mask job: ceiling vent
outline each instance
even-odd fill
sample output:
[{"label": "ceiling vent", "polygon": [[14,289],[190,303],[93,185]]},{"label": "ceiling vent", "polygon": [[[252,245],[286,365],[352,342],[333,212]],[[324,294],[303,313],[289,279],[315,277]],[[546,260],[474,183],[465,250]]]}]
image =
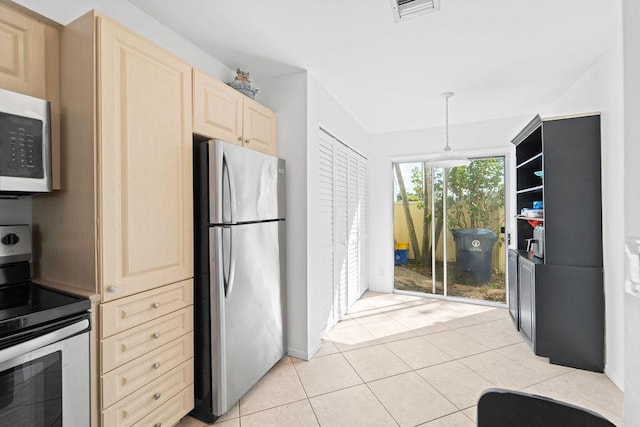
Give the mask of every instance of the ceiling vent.
[{"label": "ceiling vent", "polygon": [[390,0],[392,5],[392,9],[395,21],[400,22],[429,13],[440,10],[440,0]]}]

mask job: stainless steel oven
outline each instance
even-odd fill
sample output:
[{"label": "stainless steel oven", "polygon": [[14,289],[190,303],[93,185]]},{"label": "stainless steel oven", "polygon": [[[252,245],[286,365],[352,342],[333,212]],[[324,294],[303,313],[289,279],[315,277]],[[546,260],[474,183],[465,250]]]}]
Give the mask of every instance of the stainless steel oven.
[{"label": "stainless steel oven", "polygon": [[0,88],[0,195],[20,195],[51,191],[50,103],[45,100],[5,90]]},{"label": "stainless steel oven", "polygon": [[66,293],[34,283],[30,280],[31,234],[29,225],[0,226],[0,426],[48,427],[52,426],[77,427],[90,426],[90,359],[89,355],[90,301],[86,298]]},{"label": "stainless steel oven", "polygon": [[13,426],[47,426],[84,427],[90,425],[90,409],[89,324],[88,313],[75,319],[50,324],[35,331],[31,331],[11,346],[0,351],[0,425]]}]

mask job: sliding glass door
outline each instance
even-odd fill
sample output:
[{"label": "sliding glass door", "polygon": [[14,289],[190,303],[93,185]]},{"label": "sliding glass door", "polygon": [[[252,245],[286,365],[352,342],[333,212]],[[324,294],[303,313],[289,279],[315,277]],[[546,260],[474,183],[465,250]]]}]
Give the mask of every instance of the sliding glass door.
[{"label": "sliding glass door", "polygon": [[505,210],[504,157],[475,158],[470,165],[451,168],[435,168],[424,162],[394,163],[394,258],[395,266],[394,285],[397,290],[506,303],[505,277],[506,243],[504,239]]}]

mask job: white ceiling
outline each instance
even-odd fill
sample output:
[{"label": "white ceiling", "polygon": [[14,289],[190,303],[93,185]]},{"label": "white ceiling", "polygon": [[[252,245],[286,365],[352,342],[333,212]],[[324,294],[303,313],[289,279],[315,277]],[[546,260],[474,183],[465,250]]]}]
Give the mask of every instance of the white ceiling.
[{"label": "white ceiling", "polygon": [[388,0],[185,0],[178,1],[128,0],[233,69],[237,67],[250,71],[254,80],[263,81],[270,77],[303,69],[309,70],[370,134],[438,126],[444,122],[444,102],[438,94],[453,90],[457,95],[450,100],[451,123],[485,120],[539,112],[559,97],[609,46],[611,33],[617,30],[610,0],[442,0],[441,11],[396,24]]}]

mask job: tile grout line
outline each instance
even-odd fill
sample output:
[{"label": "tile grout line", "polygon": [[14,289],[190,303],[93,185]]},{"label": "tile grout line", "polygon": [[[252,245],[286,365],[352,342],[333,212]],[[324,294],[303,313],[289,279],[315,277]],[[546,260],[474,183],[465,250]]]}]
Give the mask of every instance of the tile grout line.
[{"label": "tile grout line", "polygon": [[317,423],[319,427],[321,424],[315,409],[311,403],[310,398],[302,380],[300,376],[300,374],[297,368],[295,363],[292,363],[297,376],[305,394],[307,402],[313,413]]},{"label": "tile grout line", "polygon": [[[368,384],[361,376],[355,368],[351,363],[345,356],[341,354],[343,358],[344,358],[351,368],[358,376],[362,382],[369,391],[380,404],[389,415],[394,422],[395,422],[397,426],[400,426],[400,424],[391,413],[389,410],[383,403],[369,386]],[[401,374],[396,374],[399,375]]]}]

